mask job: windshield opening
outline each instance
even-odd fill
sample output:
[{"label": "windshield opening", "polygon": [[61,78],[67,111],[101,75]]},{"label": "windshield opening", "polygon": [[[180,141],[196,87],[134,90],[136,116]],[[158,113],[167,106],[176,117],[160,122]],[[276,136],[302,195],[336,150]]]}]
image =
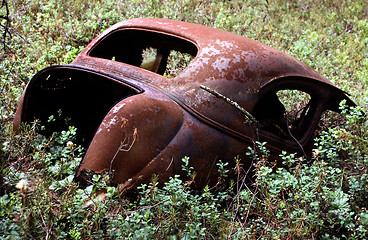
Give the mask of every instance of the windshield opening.
[{"label": "windshield opening", "polygon": [[132,29],[122,29],[114,32],[107,36],[92,49],[89,55],[93,57],[102,58],[120,62],[128,64],[154,72],[169,78],[173,78],[186,69],[192,59],[196,56],[198,51],[196,46],[191,42],[181,38],[166,34],[142,30]]}]

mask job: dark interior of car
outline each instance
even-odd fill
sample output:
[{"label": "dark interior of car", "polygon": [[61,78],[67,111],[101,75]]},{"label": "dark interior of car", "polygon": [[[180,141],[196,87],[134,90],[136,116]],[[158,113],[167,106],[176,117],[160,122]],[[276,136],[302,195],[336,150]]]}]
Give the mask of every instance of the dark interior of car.
[{"label": "dark interior of car", "polygon": [[193,43],[182,38],[170,35],[151,31],[135,29],[125,29],[115,31],[104,38],[90,51],[89,55],[92,57],[107,59],[129,64],[135,66],[163,75],[168,69],[170,64],[170,60],[178,60],[170,58],[182,58],[181,61],[186,59],[186,56],[190,56],[187,62],[194,58],[198,52],[197,48]]},{"label": "dark interior of car", "polygon": [[[88,145],[95,133],[99,125],[110,109],[118,102],[123,99],[138,93],[139,91],[130,86],[120,83],[116,80],[90,72],[67,68],[54,68],[44,72],[35,79],[30,86],[25,97],[23,107],[24,109],[22,117],[24,121],[31,122],[38,119],[45,128],[43,134],[48,135],[52,134],[47,130],[58,131],[66,130],[67,126],[73,126],[77,128],[80,144],[84,145]],[[52,114],[52,118],[49,119]]]}]

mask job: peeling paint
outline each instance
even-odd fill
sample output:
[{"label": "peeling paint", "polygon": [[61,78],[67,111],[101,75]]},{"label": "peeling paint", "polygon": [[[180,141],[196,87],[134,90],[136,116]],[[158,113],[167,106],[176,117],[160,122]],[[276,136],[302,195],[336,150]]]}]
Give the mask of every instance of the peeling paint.
[{"label": "peeling paint", "polygon": [[127,103],[123,103],[121,104],[115,105],[113,109],[112,110],[113,113],[118,113],[126,104]]},{"label": "peeling paint", "polygon": [[[21,121],[31,121],[49,116],[53,106],[61,106],[72,113],[73,121],[82,127],[81,135],[90,137],[85,145],[87,150],[76,175],[82,181],[83,171],[89,169],[97,173],[107,170],[111,173],[112,183],[124,190],[134,188],[143,182],[150,182],[152,174],[158,174],[162,182],[181,172],[181,159],[185,156],[189,156],[197,174],[196,182],[199,187],[217,183],[217,169],[213,159],[221,159],[234,166],[234,156],[239,155],[246,156],[247,147],[252,146],[255,140],[267,142],[272,159],[278,159],[281,149],[291,152],[308,153],[322,112],[327,109],[338,111],[338,103],[345,98],[350,105],[355,105],[344,92],[337,88],[328,80],[306,65],[288,55],[259,42],[220,30],[194,24],[165,19],[131,19],[112,26],[91,42],[70,65],[49,67],[43,70],[33,78],[27,86],[21,98],[14,120],[14,128],[19,129]],[[166,78],[158,71],[149,71],[133,64],[134,56],[127,62],[112,61],[110,55],[105,56],[107,47],[113,57],[121,48],[121,42],[115,40],[116,46],[106,40],[115,33],[128,31],[151,36],[156,36],[155,47],[165,49],[163,52],[180,49],[195,56],[186,69],[174,78]],[[279,131],[284,128],[273,128],[275,123],[284,123],[276,117],[284,116],[276,95],[276,90],[293,89],[306,91],[317,100],[312,101],[300,129],[292,129],[294,138]],[[68,93],[81,92],[80,104],[61,104],[60,99],[69,99],[70,95],[63,96],[61,91],[54,95],[60,89]],[[40,108],[42,103],[51,99],[57,103]],[[246,111],[257,120],[252,123],[246,120]],[[244,158],[241,164],[251,168],[251,160]],[[100,46],[102,51],[96,56],[90,53]],[[147,38],[143,45],[150,42],[154,38]],[[81,115],[80,108],[89,109]],[[67,86],[62,79],[70,79]],[[83,79],[88,79],[88,84],[82,83]],[[53,87],[56,82],[61,88]],[[91,85],[91,79],[96,81]]]}]

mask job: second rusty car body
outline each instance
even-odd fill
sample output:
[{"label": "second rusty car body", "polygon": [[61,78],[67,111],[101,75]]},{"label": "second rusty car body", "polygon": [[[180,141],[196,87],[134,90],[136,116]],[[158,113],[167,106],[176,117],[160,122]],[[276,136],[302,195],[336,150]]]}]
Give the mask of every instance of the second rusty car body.
[{"label": "second rusty car body", "polygon": [[[162,180],[181,173],[182,158],[189,155],[191,164],[197,173],[196,182],[198,186],[216,183],[217,172],[216,163],[218,159],[234,164],[234,156],[240,155],[245,169],[252,163],[244,156],[248,146],[253,146],[254,141],[266,142],[272,156],[277,157],[281,150],[292,152],[310,151],[314,133],[323,112],[327,110],[338,111],[339,102],[345,99],[350,105],[354,104],[346,94],[317,72],[294,58],[267,45],[232,33],[195,24],[165,19],[130,19],[110,27],[90,43],[71,64],[48,67],[35,75],[24,90],[13,124],[17,130],[22,121],[28,122],[38,119],[52,131],[62,129],[63,122],[47,123],[48,117],[61,109],[64,115],[70,119],[69,124],[77,127],[80,142],[86,147],[86,153],[75,176],[80,177],[87,168],[97,173],[108,171],[112,174],[112,184],[121,184],[123,190],[135,187],[138,183],[149,180],[154,173]],[[291,122],[287,117],[284,104],[280,101],[278,91],[295,90],[308,96],[307,101]],[[224,99],[205,89],[209,89],[230,99],[254,117],[258,124],[246,121],[243,112]],[[175,76],[170,69],[178,69],[183,61],[187,63]]]}]

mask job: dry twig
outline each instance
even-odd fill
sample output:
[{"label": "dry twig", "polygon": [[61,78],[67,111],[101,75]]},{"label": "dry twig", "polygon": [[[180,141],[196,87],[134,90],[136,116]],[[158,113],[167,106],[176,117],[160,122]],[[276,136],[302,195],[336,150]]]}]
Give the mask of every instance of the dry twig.
[{"label": "dry twig", "polygon": [[238,104],[238,103],[223,95],[214,90],[207,87],[203,85],[200,86],[200,87],[215,96],[224,100],[231,105],[239,110],[245,115],[247,122],[251,123],[256,124],[258,125],[259,123],[255,118],[255,117]]},{"label": "dry twig", "polygon": [[3,23],[3,21],[0,22],[0,27],[1,27],[3,31],[1,40],[0,40],[3,46],[3,50],[6,51],[6,49],[9,49],[6,44],[7,40],[6,42],[7,37],[11,38],[12,36],[9,29],[10,25],[9,9],[8,4],[6,0],[2,0],[1,4],[0,9],[5,9],[5,15],[0,15],[0,19],[3,20],[5,20],[5,23]]}]

